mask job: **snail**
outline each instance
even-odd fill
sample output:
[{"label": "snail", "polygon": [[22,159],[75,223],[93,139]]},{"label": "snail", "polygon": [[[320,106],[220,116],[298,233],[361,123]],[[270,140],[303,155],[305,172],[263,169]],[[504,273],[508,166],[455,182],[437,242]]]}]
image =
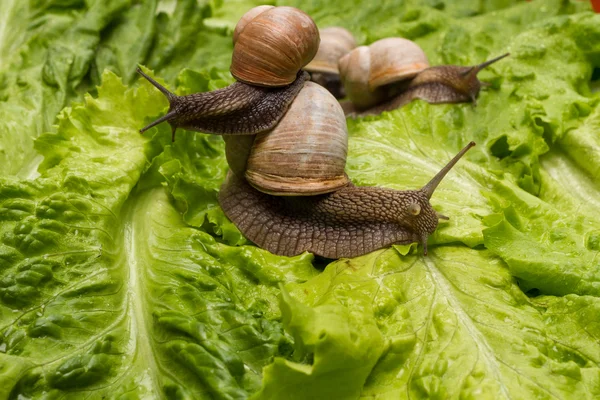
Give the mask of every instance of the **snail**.
[{"label": "snail", "polygon": [[[246,178],[250,184],[266,193],[293,195],[311,195],[329,192],[348,184],[348,179],[344,172],[347,149],[347,132],[345,116],[336,99],[325,88],[308,81],[308,73],[299,70],[316,54],[319,42],[318,30],[310,17],[301,11],[290,7],[258,6],[247,12],[239,21],[234,32],[234,49],[231,68],[232,76],[250,83],[236,82],[226,88],[211,92],[177,96],[140,70],[137,71],[166,96],[170,104],[170,112],[141,130],[142,132],[163,121],[169,121],[173,132],[179,127],[206,133],[222,134],[226,143],[226,156],[231,169]],[[283,88],[264,88],[267,82],[286,83]],[[289,163],[295,156],[300,158],[304,164]],[[268,137],[259,133],[269,131]],[[287,148],[291,142],[293,149]]]},{"label": "snail", "polygon": [[328,194],[304,197],[297,196],[291,197],[269,195],[255,189],[239,174],[230,172],[219,194],[219,202],[226,215],[248,239],[275,254],[287,256],[293,256],[306,251],[328,258],[355,257],[394,244],[404,244],[419,242],[423,245],[423,253],[427,256],[427,238],[437,227],[439,219],[449,219],[434,210],[429,201],[439,183],[458,161],[476,143],[470,142],[428,183],[421,189],[404,191],[375,187],[358,187],[350,183]]},{"label": "snail", "polygon": [[[140,71],[156,87],[170,100],[170,112],[149,126],[168,120],[174,132],[179,127],[223,135],[230,172],[219,193],[219,202],[224,212],[243,234],[259,246],[279,255],[294,255],[307,251],[330,258],[353,257],[395,243],[421,242],[427,254],[427,238],[436,229],[439,218],[448,219],[431,208],[429,201],[436,187],[452,167],[474,143],[468,145],[422,189],[403,191],[382,188],[353,186],[345,172],[348,136],[344,112],[335,97],[320,85],[307,81],[308,73],[295,71],[296,77],[281,88],[263,88],[254,81],[237,82],[219,91],[178,97]],[[234,35],[237,41],[234,53],[244,34],[250,32],[262,42],[263,33],[248,30],[255,20],[277,8],[263,6],[250,11],[248,18],[242,18]],[[251,70],[253,63],[264,65],[263,59],[235,55],[231,64],[242,58],[244,70]],[[280,24],[263,24],[263,28],[279,30]],[[232,64],[231,71],[238,78],[238,70]],[[274,116],[281,109],[284,115]]]},{"label": "snail", "polygon": [[416,99],[421,99],[433,104],[471,102],[475,105],[482,86],[490,86],[485,82],[481,82],[477,77],[477,73],[486,67],[509,55],[507,53],[475,66],[469,67],[449,65],[431,67],[422,71],[397,95],[357,115],[374,115],[399,108]]},{"label": "snail", "polygon": [[319,84],[329,90],[338,99],[346,96],[343,86],[340,79],[338,63],[340,58],[356,47],[356,42],[351,32],[341,27],[330,27],[319,30],[321,42],[318,50],[312,61],[306,65],[304,69],[310,73],[311,80]]},{"label": "snail", "polygon": [[426,56],[420,47],[412,41],[401,38],[387,38],[375,42],[368,46],[359,46],[339,60],[340,76],[351,104],[344,104],[347,113],[356,116],[376,114],[398,108],[415,99],[422,99],[434,104],[445,103],[475,102],[481,88],[485,84],[477,79],[477,72],[509,55],[508,53],[472,67],[448,65],[430,67]]},{"label": "snail", "polygon": [[141,134],[166,120],[171,126],[173,141],[177,128],[217,134],[253,134],[273,128],[283,116],[309,76],[301,69],[311,61],[318,49],[320,40],[318,30],[312,18],[300,10],[290,7],[258,6],[247,12],[238,23],[233,35],[234,47],[230,71],[237,81],[228,87],[210,92],[179,96],[172,93],[138,68],[138,72],[166,96],[170,105],[169,112],[140,130]]}]

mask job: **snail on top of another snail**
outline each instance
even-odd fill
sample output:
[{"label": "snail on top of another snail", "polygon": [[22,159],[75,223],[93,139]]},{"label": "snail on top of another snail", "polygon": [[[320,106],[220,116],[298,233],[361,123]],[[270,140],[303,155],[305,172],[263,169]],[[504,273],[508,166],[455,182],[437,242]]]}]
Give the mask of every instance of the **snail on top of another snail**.
[{"label": "snail on top of another snail", "polygon": [[[244,79],[246,83],[237,82],[226,88],[212,92],[177,96],[140,71],[155,86],[168,98],[171,106],[168,113],[141,131],[168,120],[174,132],[178,127],[208,133],[222,134],[226,143],[226,156],[231,170],[219,193],[219,202],[226,215],[248,239],[275,254],[291,256],[307,251],[329,258],[354,257],[397,243],[421,242],[427,255],[427,239],[436,229],[439,219],[448,219],[431,208],[429,200],[442,179],[474,143],[468,143],[423,189],[402,191],[375,187],[355,187],[345,173],[348,138],[345,115],[338,101],[324,87],[307,81],[307,74],[300,69],[314,56],[319,43],[318,32],[312,20],[302,11],[289,7],[260,6],[251,10],[241,18],[234,33],[235,44],[231,71],[236,79]],[[283,87],[267,88],[254,85],[267,83],[250,77],[255,66],[267,69],[273,66],[276,71],[257,74],[270,77]],[[299,60],[282,81],[282,66],[290,58]]]},{"label": "snail on top of another snail", "polygon": [[371,115],[398,108],[416,99],[421,99],[433,104],[448,103],[475,102],[482,86],[487,85],[477,79],[477,75],[482,69],[509,55],[505,54],[478,65],[469,67],[452,65],[430,66],[424,51],[415,43],[405,38],[386,38],[377,41],[368,46],[358,46],[339,60],[340,77],[351,104],[345,104],[346,113],[356,116]]},{"label": "snail on top of another snail", "polygon": [[312,18],[300,10],[290,7],[258,6],[247,12],[238,23],[233,35],[234,48],[230,71],[237,81],[228,87],[210,92],[197,93],[186,96],[178,96],[170,92],[146,75],[138,67],[138,72],[165,94],[169,101],[170,108],[167,114],[141,129],[141,133],[166,120],[172,126],[173,140],[177,128],[224,135],[235,134],[254,134],[273,128],[283,116],[291,103],[310,76],[301,69],[316,55],[320,41],[317,27]]}]

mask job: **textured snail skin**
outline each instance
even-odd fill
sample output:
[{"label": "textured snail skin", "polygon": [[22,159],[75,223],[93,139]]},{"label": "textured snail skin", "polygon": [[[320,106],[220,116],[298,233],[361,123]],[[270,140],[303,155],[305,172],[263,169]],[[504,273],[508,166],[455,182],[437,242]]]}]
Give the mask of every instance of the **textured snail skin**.
[{"label": "textured snail skin", "polygon": [[406,244],[420,241],[427,255],[427,237],[434,232],[438,224],[438,219],[449,219],[434,210],[429,201],[439,184],[453,167],[475,143],[471,141],[457,154],[421,189],[401,191],[375,187],[356,187],[351,182],[333,192],[315,196],[272,196],[256,190],[242,177],[230,172],[219,194],[219,202],[225,214],[245,236],[261,247],[279,255],[292,256],[307,251],[329,258],[354,257],[394,244]]},{"label": "textured snail skin", "polygon": [[[327,258],[355,257],[394,244],[404,244],[421,241],[435,231],[439,217],[429,203],[427,195],[422,190],[404,191],[371,187],[357,187],[350,184],[332,193],[309,197],[281,197],[264,194],[251,187],[245,180],[230,173],[219,194],[219,202],[226,215],[241,231],[251,241],[277,255],[292,256],[308,251]],[[411,215],[407,206],[417,203],[422,209],[418,216]]]},{"label": "textured snail skin", "polygon": [[197,93],[185,96],[177,96],[169,92],[149,77],[142,73],[147,79],[163,92],[170,102],[170,108],[167,114],[141,130],[143,132],[158,123],[168,121],[174,132],[178,128],[183,128],[189,130],[222,135],[233,134],[239,135],[254,134],[271,129],[276,125],[286,112],[289,106],[309,78],[308,72],[300,71],[297,78],[292,84],[277,88],[268,88],[249,85],[240,82],[236,82],[225,88],[209,92]]},{"label": "textured snail skin", "polygon": [[296,80],[291,84],[282,88],[267,88],[249,85],[240,82],[236,82],[223,89],[205,93],[192,94],[173,102],[172,109],[176,111],[178,117],[169,123],[190,130],[195,130],[208,133],[231,134],[253,134],[273,128],[285,113],[289,105],[300,91],[308,78],[308,73],[301,72]]}]

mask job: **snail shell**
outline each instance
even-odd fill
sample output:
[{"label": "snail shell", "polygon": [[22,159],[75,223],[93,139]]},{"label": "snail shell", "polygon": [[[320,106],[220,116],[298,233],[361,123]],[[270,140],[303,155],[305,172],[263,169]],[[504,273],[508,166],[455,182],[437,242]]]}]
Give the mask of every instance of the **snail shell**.
[{"label": "snail shell", "polygon": [[320,41],[318,29],[312,18],[302,11],[292,7],[282,7],[258,6],[247,12],[240,20],[234,32],[234,47],[230,71],[237,80],[252,85],[271,87],[285,86],[293,82],[301,69],[312,60],[318,50]]},{"label": "snail shell", "polygon": [[240,19],[236,25],[233,35],[233,40],[234,46],[240,34],[244,29],[249,22],[250,22],[260,14],[266,11],[274,8],[276,6],[266,5],[261,5],[253,8],[246,12]]},{"label": "snail shell", "polygon": [[373,106],[391,96],[395,91],[391,85],[406,81],[414,77],[420,72],[429,67],[429,63],[425,54],[417,44],[409,40],[401,38],[386,38],[375,42],[368,46],[359,46],[339,60],[340,77],[344,85],[345,90],[349,98],[357,109],[365,109]]},{"label": "snail shell", "polygon": [[330,192],[348,184],[348,178],[344,172],[348,145],[348,136],[345,116],[338,102],[326,89],[312,82],[307,82],[294,100],[285,116],[273,130],[257,135],[250,153],[245,174],[247,181],[260,191],[275,195],[312,195]]},{"label": "snail shell", "polygon": [[324,88],[314,82],[307,82],[292,103],[285,116],[273,130],[258,134],[254,137],[232,136],[225,137],[227,158],[233,172],[239,176],[243,174],[248,182],[258,190],[264,193],[280,196],[307,196],[331,192],[348,184],[349,180],[344,171],[348,145],[348,136],[345,116],[337,100]]}]

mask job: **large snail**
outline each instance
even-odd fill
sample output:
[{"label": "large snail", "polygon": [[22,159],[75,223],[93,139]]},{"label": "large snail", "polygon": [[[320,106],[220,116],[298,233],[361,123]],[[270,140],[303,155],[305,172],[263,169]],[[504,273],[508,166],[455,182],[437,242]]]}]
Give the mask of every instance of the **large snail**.
[{"label": "large snail", "polygon": [[[270,114],[272,109],[257,107],[248,102],[249,106],[238,108],[233,114],[239,116],[238,124],[229,124],[220,117],[230,111],[226,105],[222,114],[215,112],[208,117],[199,118],[195,110],[204,109],[202,102],[212,98],[211,93],[177,97],[153,80],[148,79],[169,98],[174,117],[167,119],[175,130],[179,126],[207,132],[223,133],[226,127],[226,155],[231,170],[219,193],[219,202],[225,213],[243,234],[259,246],[276,254],[291,256],[307,251],[329,258],[354,257],[396,243],[421,242],[427,254],[427,237],[436,230],[439,218],[448,219],[431,208],[429,201],[436,187],[452,167],[474,143],[468,145],[422,189],[402,191],[372,187],[356,187],[349,180],[344,171],[346,160],[348,135],[344,113],[337,100],[324,88],[312,82],[306,82],[301,71],[290,87],[298,86],[296,96],[275,92],[277,96],[292,97],[285,115],[276,121],[273,127],[254,135],[244,126],[243,112],[253,108],[251,121],[263,121],[262,112]],[[243,17],[240,23],[246,25],[236,36],[238,41],[254,20]],[[272,8],[253,10],[248,13],[259,17]],[[259,42],[264,42],[261,30],[253,32]],[[211,125],[216,119],[220,124],[216,130]],[[265,92],[259,96],[272,96],[274,92]],[[274,25],[265,25],[264,30],[272,29]],[[187,102],[195,103],[188,107]]]},{"label": "large snail", "polygon": [[478,71],[509,55],[506,54],[472,67],[448,65],[430,67],[426,55],[416,43],[402,38],[386,38],[375,42],[368,46],[359,46],[344,56],[339,61],[340,76],[352,106],[345,106],[349,114],[361,116],[375,114],[401,107],[415,99],[421,99],[434,104],[445,103],[475,102],[482,86],[486,85],[477,79]]},{"label": "large snail", "polygon": [[346,96],[340,77],[338,64],[340,58],[352,50],[356,47],[356,42],[351,32],[341,27],[329,27],[320,30],[320,37],[321,41],[317,52],[314,58],[304,68],[310,75],[312,81],[317,83],[329,90],[337,99],[342,98]]},{"label": "large snail", "polygon": [[449,219],[434,210],[429,201],[437,186],[452,167],[475,143],[470,141],[423,189],[402,191],[375,187],[357,187],[350,183],[328,194],[304,197],[297,196],[291,197],[268,195],[256,190],[238,175],[230,173],[219,194],[219,202],[228,218],[237,226],[244,235],[259,246],[279,255],[293,256],[306,251],[328,258],[355,257],[394,244],[422,243],[425,256],[427,253],[427,240],[437,227],[439,219]]}]

